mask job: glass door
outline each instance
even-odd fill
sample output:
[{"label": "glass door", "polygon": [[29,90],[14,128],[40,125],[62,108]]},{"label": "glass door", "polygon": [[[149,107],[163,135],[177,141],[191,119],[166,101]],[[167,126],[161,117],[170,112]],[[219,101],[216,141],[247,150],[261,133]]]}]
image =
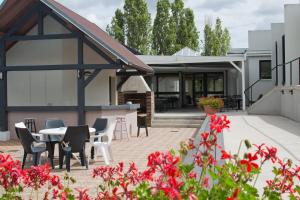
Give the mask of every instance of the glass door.
[{"label": "glass door", "polygon": [[207,96],[219,96],[224,95],[224,74],[222,73],[207,73]]},{"label": "glass door", "polygon": [[194,100],[196,104],[197,102],[198,101],[200,97],[205,96],[204,85],[204,74],[202,73],[200,74],[195,74],[194,77],[194,82],[195,86],[194,93]]},{"label": "glass door", "polygon": [[194,98],[193,98],[194,96],[193,91],[194,91],[193,87],[194,87],[193,79],[193,75],[184,75],[184,85],[183,89],[184,93],[183,92],[184,96],[183,100],[184,106],[189,106],[194,105]]}]

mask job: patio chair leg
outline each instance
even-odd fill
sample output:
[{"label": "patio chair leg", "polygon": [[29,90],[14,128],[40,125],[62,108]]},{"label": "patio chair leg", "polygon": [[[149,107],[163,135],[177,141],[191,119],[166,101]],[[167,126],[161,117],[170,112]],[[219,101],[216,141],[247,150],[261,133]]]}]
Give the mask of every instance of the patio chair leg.
[{"label": "patio chair leg", "polygon": [[59,150],[59,168],[62,169],[64,156],[64,153],[60,145]]},{"label": "patio chair leg", "polygon": [[146,135],[148,138],[148,128],[146,126],[145,130],[146,128]]},{"label": "patio chair leg", "polygon": [[139,137],[140,133],[140,127],[138,127],[138,132],[137,137]]},{"label": "patio chair leg", "polygon": [[91,147],[91,159],[94,159],[95,155],[95,148],[93,147]]},{"label": "patio chair leg", "polygon": [[81,153],[80,151],[80,158],[81,166],[84,166],[85,165],[84,158],[84,151],[83,153],[84,149]]},{"label": "patio chair leg", "polygon": [[110,146],[107,147],[108,154],[110,158],[111,161],[115,160],[113,158],[113,156],[112,151]]},{"label": "patio chair leg", "polygon": [[71,152],[66,152],[66,166],[67,172],[70,172],[70,166]]},{"label": "patio chair leg", "polygon": [[27,154],[24,150],[23,160],[22,164],[22,168],[23,170],[25,165]]},{"label": "patio chair leg", "polygon": [[34,153],[33,156],[33,164],[34,166],[38,166],[39,160],[39,153]]},{"label": "patio chair leg", "polygon": [[83,153],[83,158],[86,168],[87,170],[88,168],[88,163],[87,158],[84,150],[83,152],[82,155]]},{"label": "patio chair leg", "polygon": [[109,165],[109,161],[108,157],[107,152],[104,146],[101,146],[100,149],[101,151],[106,165]]}]

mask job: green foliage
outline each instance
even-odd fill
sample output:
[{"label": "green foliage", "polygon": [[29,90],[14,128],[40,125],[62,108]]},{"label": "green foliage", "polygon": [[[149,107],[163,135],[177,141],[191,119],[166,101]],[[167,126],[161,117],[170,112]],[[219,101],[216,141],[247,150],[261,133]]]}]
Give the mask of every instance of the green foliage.
[{"label": "green foliage", "polygon": [[153,54],[166,55],[171,55],[175,53],[184,47],[188,47],[194,50],[199,50],[199,33],[196,27],[194,19],[194,14],[192,10],[188,8],[184,8],[184,2],[181,0],[176,0],[172,3],[168,0],[159,0],[157,3],[157,12],[153,28],[153,45],[152,43],[153,50]]},{"label": "green foliage", "polygon": [[109,26],[108,24],[106,30],[108,33],[110,35],[120,42],[120,43],[125,44],[125,29],[124,16],[121,10],[119,9],[118,8],[115,12],[115,16],[112,19],[111,25]]},{"label": "green foliage", "polygon": [[200,98],[198,103],[200,107],[201,106],[202,107],[206,106],[210,106],[211,108],[218,109],[222,108],[224,105],[224,103],[222,99],[213,97],[202,97],[204,98]]},{"label": "green foliage", "polygon": [[179,50],[185,47],[188,47],[192,49],[197,51],[199,48],[199,33],[196,27],[194,20],[194,15],[192,10],[188,8],[187,8],[185,9],[184,9],[182,17],[181,17],[178,29],[177,36],[177,48],[180,48],[176,50]]},{"label": "green foliage", "polygon": [[206,24],[204,30],[204,55],[207,56],[223,56],[227,54],[230,49],[230,43],[231,39],[230,34],[227,28],[222,29],[222,22],[220,18],[218,18],[217,17],[215,26],[213,29],[211,24],[209,23]]},{"label": "green foliage", "polygon": [[175,22],[171,15],[171,5],[169,1],[170,0],[158,0],[157,3],[157,12],[156,17],[154,21],[153,30],[152,49],[152,53],[156,55],[170,55],[174,53],[175,52],[176,32],[175,25],[176,27]]},{"label": "green foliage", "polygon": [[123,44],[125,44],[132,48],[136,49],[144,54],[148,54],[150,50],[151,44],[151,29],[152,31],[151,22],[151,16],[148,10],[147,4],[145,0],[126,0],[123,8],[123,12],[119,9],[117,9],[110,25],[107,26],[107,32],[112,36]]},{"label": "green foliage", "polygon": [[125,0],[124,11],[125,20],[126,24],[126,31],[127,45],[132,48],[139,50],[140,52],[144,54],[148,54],[150,49],[151,41],[151,16],[148,10],[148,8],[147,4],[145,0]]}]

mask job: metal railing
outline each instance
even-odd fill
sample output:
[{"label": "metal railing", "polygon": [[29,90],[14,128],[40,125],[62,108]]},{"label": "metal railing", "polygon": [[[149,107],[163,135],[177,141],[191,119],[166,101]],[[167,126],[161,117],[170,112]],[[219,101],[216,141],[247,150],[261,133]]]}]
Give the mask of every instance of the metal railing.
[{"label": "metal railing", "polygon": [[[297,61],[299,62],[298,65],[299,70],[298,79],[299,86],[300,84],[300,56],[288,62],[276,65],[275,67],[271,69],[271,73],[273,73],[274,70],[276,70],[275,75],[275,86],[278,86],[278,71],[279,67],[282,67],[282,70],[286,70],[286,66],[289,66],[290,72],[289,77],[290,75],[290,85],[293,85],[293,64],[296,60]],[[259,79],[256,81],[247,88],[245,89],[244,93],[249,106],[250,106],[255,102],[253,98],[253,88],[264,79]],[[285,77],[282,77],[283,81],[282,80],[282,85],[286,85],[286,79]],[[261,98],[263,96],[260,96],[257,98]],[[282,73],[283,75],[284,76],[285,74],[286,73]],[[261,95],[263,95],[262,93]]]}]

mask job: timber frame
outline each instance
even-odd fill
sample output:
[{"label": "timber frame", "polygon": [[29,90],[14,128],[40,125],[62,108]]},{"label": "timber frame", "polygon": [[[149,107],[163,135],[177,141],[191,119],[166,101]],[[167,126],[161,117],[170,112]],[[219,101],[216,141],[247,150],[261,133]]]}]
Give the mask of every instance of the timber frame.
[{"label": "timber frame", "polygon": [[[85,124],[85,113],[86,109],[85,102],[85,89],[94,78],[104,69],[123,69],[123,65],[121,61],[112,59],[92,42],[89,39],[84,33],[77,29],[71,29],[67,22],[50,9],[40,2],[38,2],[33,6],[18,20],[10,28],[4,35],[0,36],[0,115],[0,131],[6,131],[8,128],[8,111],[78,111],[78,124]],[[77,70],[77,106],[21,106],[7,107],[7,73],[11,71],[40,71],[43,70]],[[70,38],[77,39],[78,50],[77,55],[77,64],[47,65],[21,66],[6,66],[6,60],[7,42],[15,42],[29,40],[45,40],[70,39]],[[44,34],[44,25],[43,20],[46,15],[50,16],[70,31],[70,33],[64,34]],[[84,64],[84,54],[83,47],[84,43],[92,49],[108,63],[106,64]],[[31,19],[35,15],[37,15],[37,35],[14,35],[23,25]],[[86,70],[93,70],[86,78]]]}]

